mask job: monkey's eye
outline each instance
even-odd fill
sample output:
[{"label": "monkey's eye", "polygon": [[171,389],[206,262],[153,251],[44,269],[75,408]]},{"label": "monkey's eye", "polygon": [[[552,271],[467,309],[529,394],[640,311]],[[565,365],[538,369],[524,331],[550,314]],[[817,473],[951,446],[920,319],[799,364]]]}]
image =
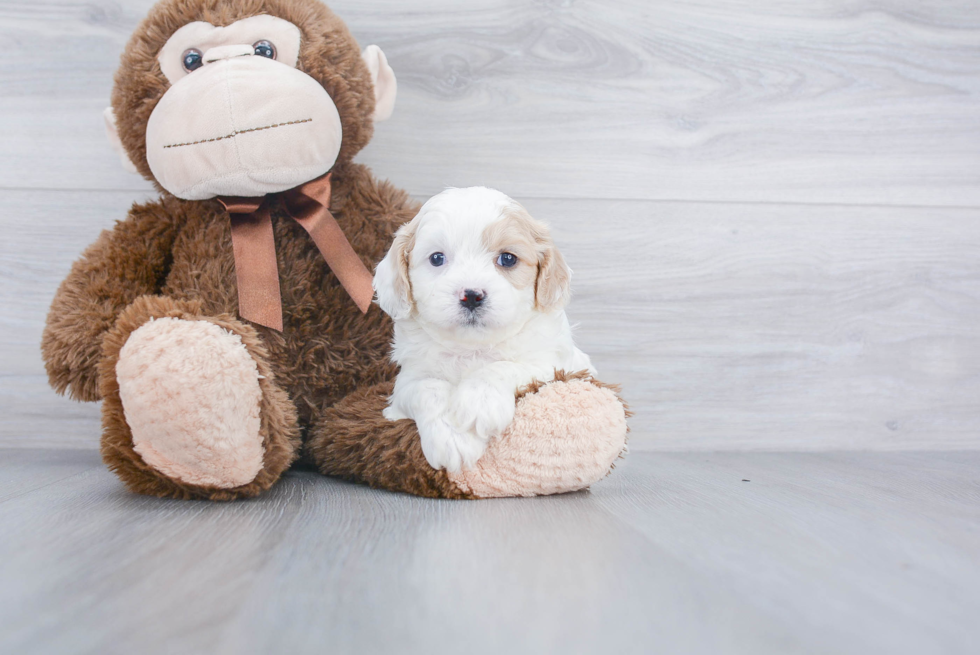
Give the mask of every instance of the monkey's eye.
[{"label": "monkey's eye", "polygon": [[187,72],[191,72],[199,68],[203,65],[203,56],[200,50],[194,48],[190,48],[183,53],[182,58],[182,63],[183,67]]},{"label": "monkey's eye", "polygon": [[445,262],[445,256],[442,252],[437,252],[430,255],[429,260],[432,266],[437,267],[442,266]]},{"label": "monkey's eye", "polygon": [[513,267],[517,264],[518,260],[517,256],[513,254],[508,252],[504,252],[499,255],[496,261],[496,264],[502,267],[507,268]]},{"label": "monkey's eye", "polygon": [[254,44],[254,55],[264,57],[275,60],[276,56],[276,50],[274,45],[269,40],[260,40]]}]

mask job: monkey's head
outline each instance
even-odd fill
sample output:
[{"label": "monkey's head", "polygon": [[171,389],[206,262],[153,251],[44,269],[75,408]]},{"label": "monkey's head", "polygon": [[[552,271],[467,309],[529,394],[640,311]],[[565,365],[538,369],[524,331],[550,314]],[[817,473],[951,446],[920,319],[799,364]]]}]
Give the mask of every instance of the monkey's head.
[{"label": "monkey's head", "polygon": [[111,107],[105,111],[106,128],[124,163],[179,198],[198,200],[220,196],[255,196],[287,190],[328,172],[337,163],[347,162],[370,141],[374,122],[390,116],[396,92],[395,76],[378,46],[369,46],[362,54],[345,24],[317,0],[165,0],[157,4],[132,36],[116,74]]}]

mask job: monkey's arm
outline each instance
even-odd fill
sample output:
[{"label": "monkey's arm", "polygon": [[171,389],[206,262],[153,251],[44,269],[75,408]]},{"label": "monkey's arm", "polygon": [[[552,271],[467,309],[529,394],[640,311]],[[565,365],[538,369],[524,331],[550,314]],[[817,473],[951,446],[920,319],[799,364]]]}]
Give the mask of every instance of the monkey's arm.
[{"label": "monkey's arm", "polygon": [[117,223],[113,229],[104,231],[73,265],[69,274],[59,287],[48,314],[41,347],[50,384],[60,394],[68,393],[71,398],[83,401],[99,401],[97,365],[100,359],[103,335],[113,326],[119,313],[139,296],[159,292],[170,266],[172,248],[177,232],[175,216],[159,203],[155,202],[132,207],[126,220]]}]

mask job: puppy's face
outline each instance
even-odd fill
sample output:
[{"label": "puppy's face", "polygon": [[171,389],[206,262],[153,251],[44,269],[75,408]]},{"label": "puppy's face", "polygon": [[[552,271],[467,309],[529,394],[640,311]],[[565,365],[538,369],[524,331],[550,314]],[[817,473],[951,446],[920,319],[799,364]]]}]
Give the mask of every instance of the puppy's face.
[{"label": "puppy's face", "polygon": [[502,193],[481,187],[450,189],[430,199],[415,218],[398,231],[393,246],[377,268],[375,286],[380,306],[396,320],[413,317],[427,328],[453,340],[471,343],[492,343],[520,330],[535,311],[552,311],[562,308],[568,300],[570,272],[551,240],[547,226],[529,216],[524,208]]}]

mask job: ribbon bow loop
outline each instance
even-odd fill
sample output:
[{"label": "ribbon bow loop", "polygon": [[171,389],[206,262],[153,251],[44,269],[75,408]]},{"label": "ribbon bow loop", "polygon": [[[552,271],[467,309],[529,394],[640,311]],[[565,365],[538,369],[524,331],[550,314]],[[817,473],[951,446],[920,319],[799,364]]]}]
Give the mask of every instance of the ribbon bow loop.
[{"label": "ribbon bow loop", "polygon": [[[270,203],[266,198],[218,197],[230,216],[239,301],[239,313],[245,319],[279,331],[283,329],[281,298]],[[330,268],[362,313],[366,313],[373,297],[372,276],[355,252],[329,209],[331,193],[331,173],[279,194],[286,213],[307,231]]]}]

